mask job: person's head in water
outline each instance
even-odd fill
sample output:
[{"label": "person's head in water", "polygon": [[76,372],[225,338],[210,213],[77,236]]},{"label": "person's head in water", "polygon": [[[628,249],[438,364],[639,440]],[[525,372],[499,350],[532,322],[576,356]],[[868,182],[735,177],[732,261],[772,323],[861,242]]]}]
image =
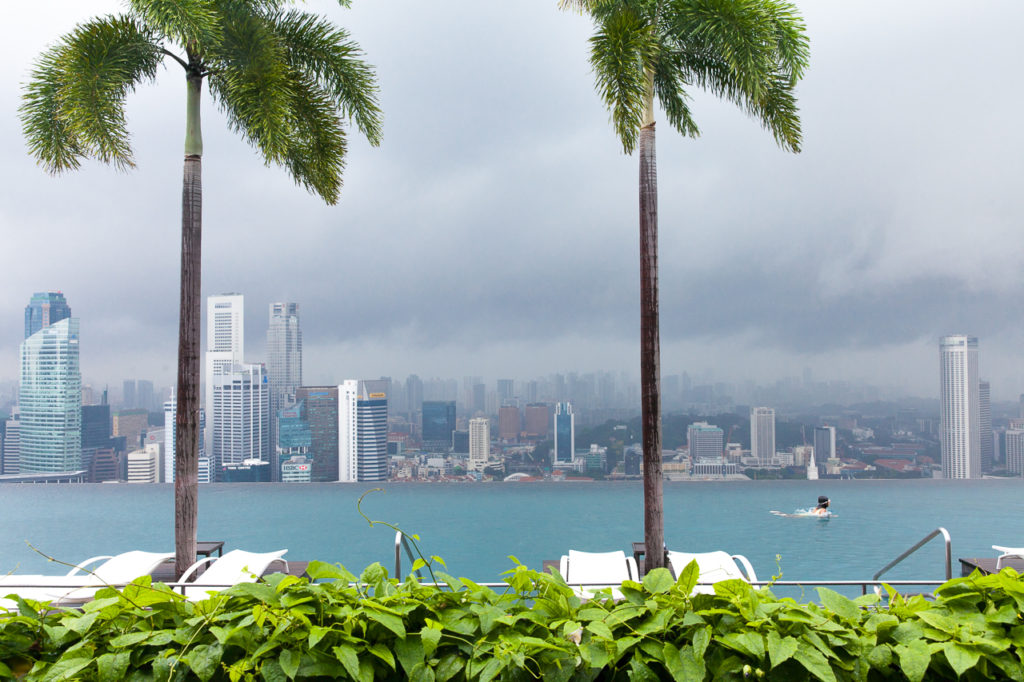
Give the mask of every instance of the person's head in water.
[{"label": "person's head in water", "polygon": [[822,495],[818,497],[818,502],[817,509],[827,509],[830,504],[830,499],[826,496]]}]

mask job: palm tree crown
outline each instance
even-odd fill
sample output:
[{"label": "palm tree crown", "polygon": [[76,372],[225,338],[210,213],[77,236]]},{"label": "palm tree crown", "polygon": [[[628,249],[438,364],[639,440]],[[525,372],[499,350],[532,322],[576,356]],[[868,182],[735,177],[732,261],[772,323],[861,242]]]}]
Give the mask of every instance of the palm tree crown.
[{"label": "palm tree crown", "polygon": [[[346,147],[345,121],[350,119],[374,146],[380,140],[380,112],[373,69],[361,60],[362,52],[345,30],[316,15],[290,8],[285,0],[131,0],[126,14],[97,18],[79,26],[39,57],[25,90],[20,113],[30,151],[47,170],[54,173],[77,169],[86,156],[125,169],[134,165],[124,108],[126,96],[142,83],[154,80],[159,66],[167,59],[179,64],[190,78],[207,79],[210,92],[232,128],[261,153],[266,162],[283,165],[297,182],[332,204],[338,202]],[[201,138],[192,142],[201,154]]]},{"label": "palm tree crown", "polygon": [[591,61],[598,91],[610,111],[615,129],[627,154],[635,150],[640,129],[653,115],[651,101],[655,96],[663,108],[668,122],[683,135],[696,138],[700,132],[691,112],[688,88],[699,87],[736,104],[762,123],[785,149],[800,151],[801,134],[794,89],[807,67],[809,52],[804,26],[792,4],[776,0],[560,0],[560,7],[589,13],[595,23],[595,33],[591,38]]}]

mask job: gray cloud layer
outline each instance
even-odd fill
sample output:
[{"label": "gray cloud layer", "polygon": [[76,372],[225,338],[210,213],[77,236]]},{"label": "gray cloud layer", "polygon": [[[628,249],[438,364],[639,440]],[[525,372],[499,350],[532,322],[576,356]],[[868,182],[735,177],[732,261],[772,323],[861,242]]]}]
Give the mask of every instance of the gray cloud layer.
[{"label": "gray cloud layer", "polygon": [[[382,374],[537,374],[558,369],[635,369],[637,312],[636,159],[622,155],[594,91],[586,60],[587,20],[557,11],[554,0],[510,6],[461,0],[432,5],[398,0],[386,3],[357,2],[350,12],[329,3],[310,3],[350,29],[380,72],[386,137],[378,150],[353,137],[341,206],[326,208],[232,137],[211,105],[205,112],[204,290],[246,293],[248,354],[255,359],[261,350],[268,302],[287,298],[302,303],[309,378]],[[899,379],[921,393],[933,391],[934,338],[961,329],[980,336],[997,397],[1022,389],[1018,354],[1022,328],[1013,304],[1022,297],[1019,182],[1024,170],[1024,134],[1017,123],[1023,95],[1013,86],[1024,49],[1014,31],[1024,18],[1024,5],[1006,0],[969,6],[951,2],[829,4],[798,2],[808,22],[814,63],[801,89],[805,153],[788,156],[740,113],[699,93],[694,100],[704,135],[694,142],[659,127],[662,293],[666,372],[710,368],[730,378],[764,378],[795,365],[887,382],[899,364],[916,368]],[[15,115],[19,86],[36,54],[79,19],[119,8],[116,2],[65,3],[24,6],[0,30],[7,57],[0,68],[0,142],[4,193],[0,216],[6,239],[0,333],[0,377],[15,377],[23,306],[34,289],[62,288],[83,325],[83,371],[101,381],[141,375],[171,381],[176,343],[182,84],[172,68],[129,101],[139,167],[127,175],[94,166],[58,179],[48,178],[27,158]]]}]

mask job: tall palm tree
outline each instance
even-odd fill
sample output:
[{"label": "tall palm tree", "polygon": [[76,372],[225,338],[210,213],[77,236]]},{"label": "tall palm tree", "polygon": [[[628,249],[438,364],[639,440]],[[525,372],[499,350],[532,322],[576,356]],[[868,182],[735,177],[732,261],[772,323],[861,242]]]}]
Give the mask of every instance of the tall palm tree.
[{"label": "tall palm tree", "polygon": [[91,157],[125,170],[134,166],[124,112],[125,97],[143,82],[152,82],[162,62],[180,67],[185,75],[186,107],[182,209],[182,234],[175,465],[175,549],[178,575],[196,559],[198,457],[201,239],[202,201],[200,99],[204,80],[231,128],[262,154],[267,164],[282,164],[296,181],[331,204],[338,202],[347,143],[345,125],[351,121],[374,146],[380,142],[380,116],[375,75],[346,31],[317,15],[290,8],[294,0],[129,0],[124,14],[97,18],[81,24],[40,56],[24,90],[20,116],[30,151],[45,169],[54,174],[79,168],[82,159]]},{"label": "tall palm tree", "polygon": [[639,147],[640,266],[641,282],[641,375],[646,564],[648,569],[664,566],[664,534],[662,492],[659,307],[657,235],[657,177],[655,155],[655,98],[659,102],[670,125],[685,136],[696,137],[700,132],[692,116],[687,88],[698,87],[733,102],[762,123],[785,150],[800,151],[801,134],[794,90],[808,63],[809,51],[803,23],[793,4],[779,0],[560,0],[560,8],[588,13],[594,22],[590,61],[595,74],[597,90],[610,111],[612,123],[627,155]]}]

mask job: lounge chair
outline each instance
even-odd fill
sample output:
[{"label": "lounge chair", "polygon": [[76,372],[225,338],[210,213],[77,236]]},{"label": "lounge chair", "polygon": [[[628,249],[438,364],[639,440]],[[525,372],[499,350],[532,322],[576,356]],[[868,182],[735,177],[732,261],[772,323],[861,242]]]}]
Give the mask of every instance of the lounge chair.
[{"label": "lounge chair", "polygon": [[617,551],[602,553],[594,553],[569,550],[568,555],[561,556],[559,571],[567,583],[576,588],[577,594],[589,598],[598,590],[611,587],[613,597],[622,598],[617,588],[626,580],[639,580],[639,573],[636,562],[633,557],[627,557],[623,551]]},{"label": "lounge chair", "polygon": [[[275,561],[284,564],[284,570],[288,571],[288,563],[281,557],[288,551],[285,549],[268,553],[254,553],[241,550],[232,550],[220,557],[208,557],[197,562],[190,566],[181,577],[177,586],[188,599],[195,601],[209,598],[210,594],[240,583],[255,582]],[[198,569],[206,564],[210,564],[203,573],[196,578],[195,582],[190,583],[186,582]]]},{"label": "lounge chair", "polygon": [[997,559],[996,568],[997,573],[1003,568],[1005,559],[1015,558],[1018,559],[1024,559],[1024,547],[1009,547],[993,545],[992,548],[1002,553],[1000,555]]},{"label": "lounge chair", "polygon": [[[690,562],[696,560],[700,571],[697,585],[694,589],[694,593],[714,594],[713,583],[724,580],[739,579],[748,582],[756,582],[757,578],[754,570],[747,558],[741,555],[730,555],[723,551],[715,551],[703,553],[692,553],[669,551],[668,556],[669,565],[677,578]],[[737,562],[742,566],[743,570],[738,566]]]},{"label": "lounge chair", "polygon": [[[15,593],[24,598],[39,601],[51,601],[58,604],[79,603],[91,599],[97,590],[106,586],[123,586],[135,579],[150,574],[165,561],[174,559],[174,553],[156,553],[140,551],[130,551],[114,556],[101,556],[93,557],[75,566],[65,575],[60,576],[11,574],[0,577],[0,593]],[[87,567],[99,561],[104,562],[91,571]],[[5,604],[9,609],[11,604]]]}]

